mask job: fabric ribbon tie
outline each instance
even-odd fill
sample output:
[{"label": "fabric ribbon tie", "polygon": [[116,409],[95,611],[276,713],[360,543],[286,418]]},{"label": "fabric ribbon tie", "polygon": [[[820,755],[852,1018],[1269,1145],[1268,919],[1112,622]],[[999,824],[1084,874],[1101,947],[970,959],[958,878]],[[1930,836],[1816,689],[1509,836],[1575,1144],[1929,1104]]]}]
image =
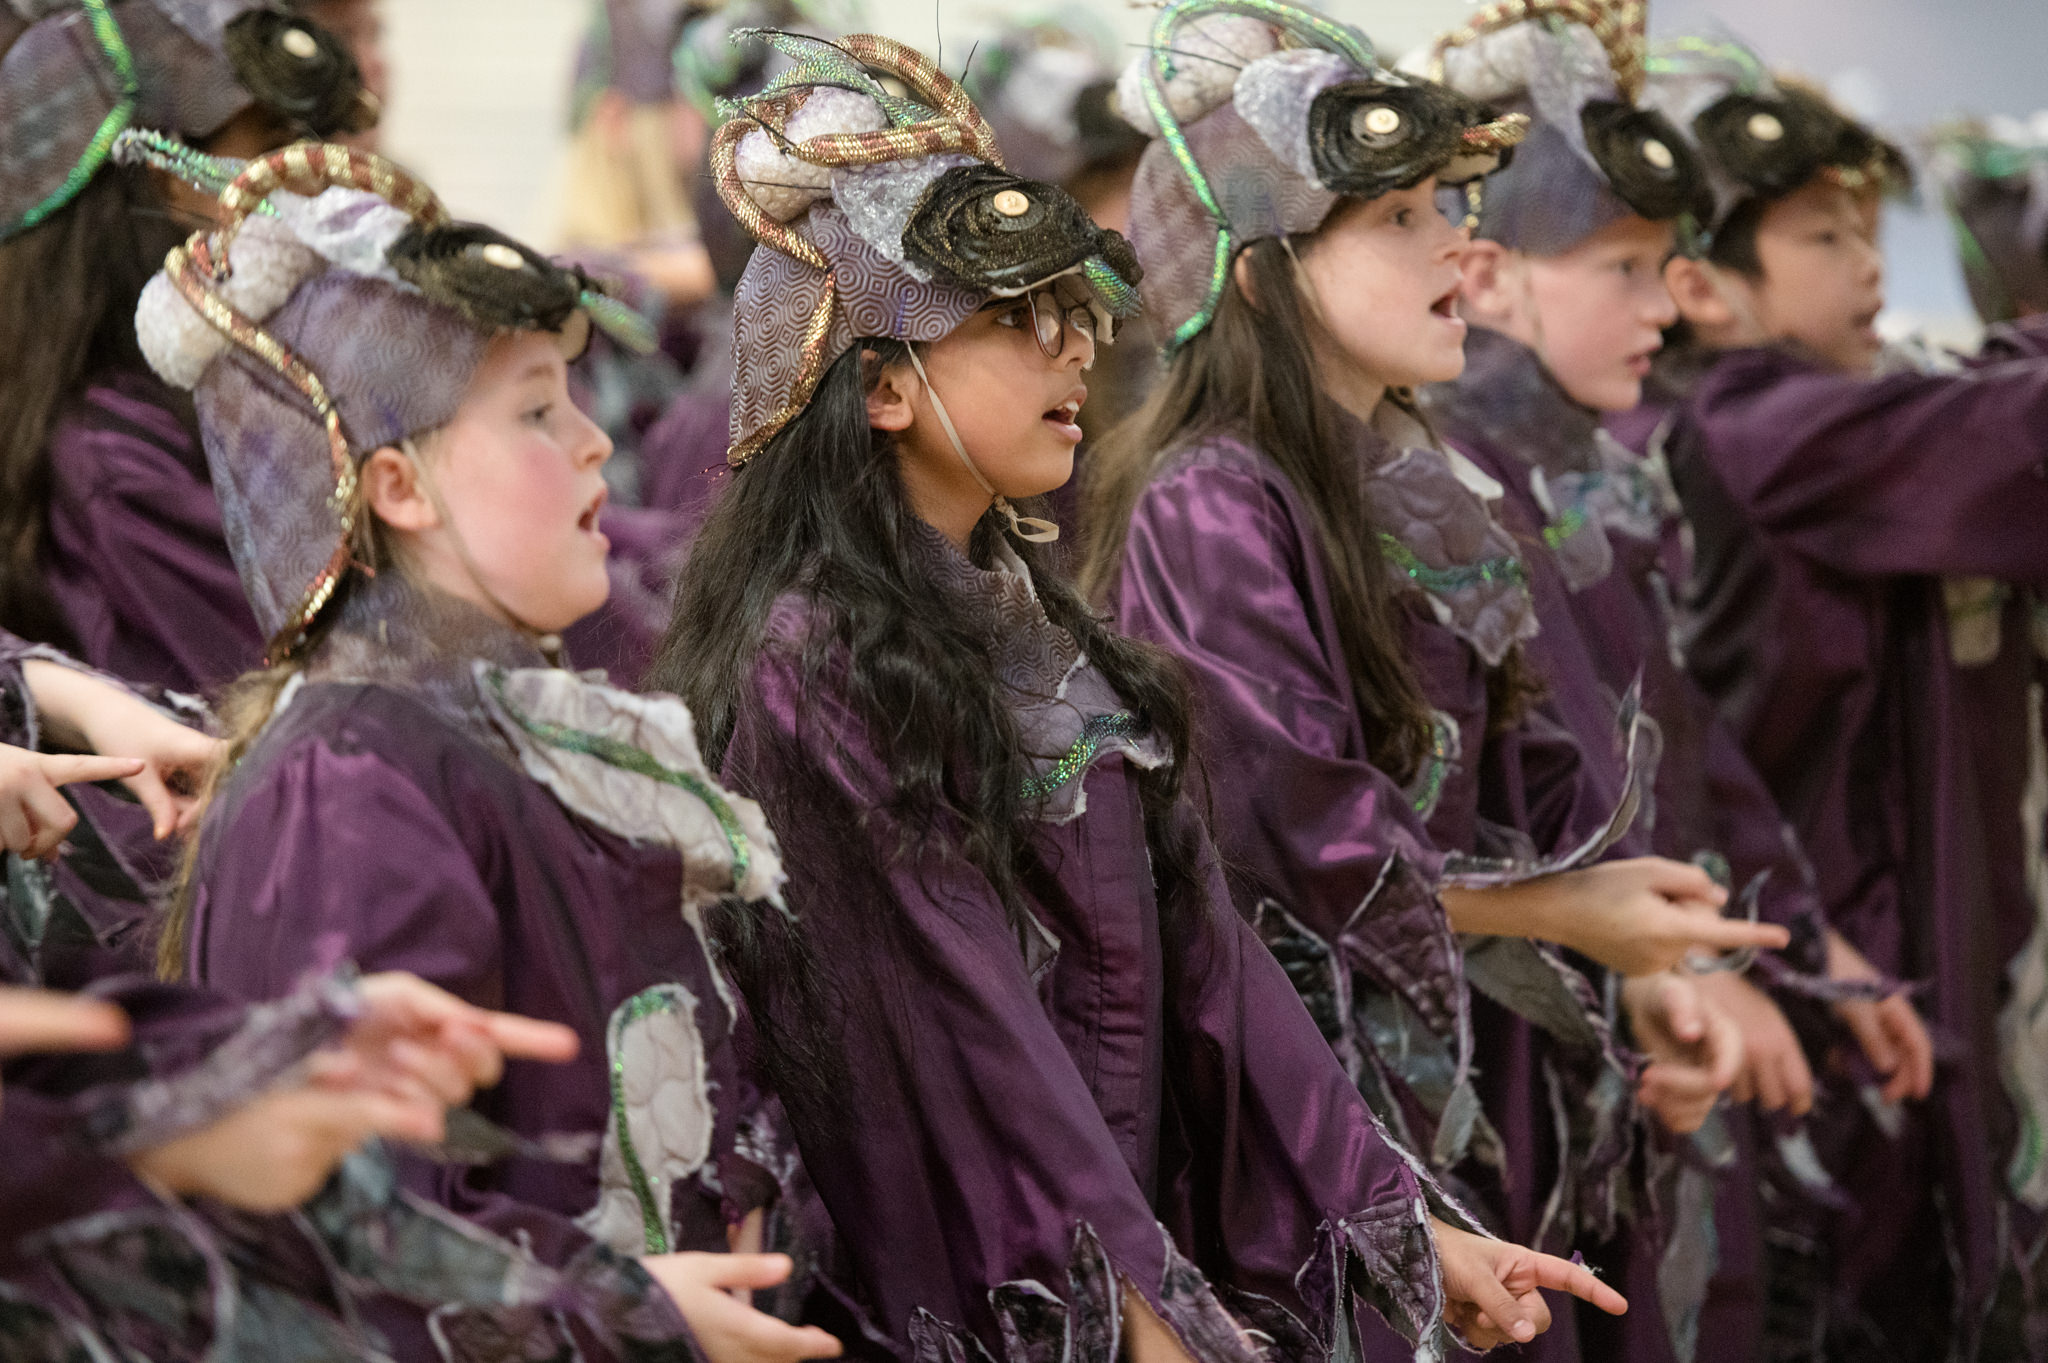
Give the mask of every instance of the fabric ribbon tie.
[{"label": "fabric ribbon tie", "polygon": [[907,345],[912,364],[924,385],[934,411],[959,458],[983,490],[992,497],[994,508],[1008,519],[1010,531],[1020,539],[1032,543],[1050,543],[1059,539],[1061,532],[1057,524],[1042,518],[1021,516],[1004,496],[997,491],[971,458],[913,345]]}]

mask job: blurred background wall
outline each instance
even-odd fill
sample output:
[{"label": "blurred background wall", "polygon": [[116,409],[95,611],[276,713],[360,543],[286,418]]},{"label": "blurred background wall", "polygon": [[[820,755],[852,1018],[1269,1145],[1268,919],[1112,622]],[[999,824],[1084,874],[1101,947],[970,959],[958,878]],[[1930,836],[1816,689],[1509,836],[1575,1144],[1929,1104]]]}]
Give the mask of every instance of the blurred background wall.
[{"label": "blurred background wall", "polygon": [[[425,174],[461,214],[487,218],[539,243],[555,236],[570,70],[591,0],[382,0],[393,86],[385,148]],[[1673,34],[1718,25],[1758,46],[1769,60],[1823,80],[1852,109],[1901,137],[1945,115],[2029,112],[2048,104],[2048,0],[1653,0],[1652,34]],[[1943,222],[1930,205],[1890,212],[1885,236],[1890,265],[1889,330],[1923,329],[1942,337],[1967,334],[1972,320]],[[867,0],[871,27],[932,51],[942,38],[947,68],[956,71],[975,41],[1007,12],[1038,8],[950,0]],[[1457,22],[1473,7],[1464,0],[1331,0],[1327,10],[1366,29],[1384,52],[1398,54]],[[1141,39],[1152,11],[1103,0],[1103,13],[1134,43]]]}]

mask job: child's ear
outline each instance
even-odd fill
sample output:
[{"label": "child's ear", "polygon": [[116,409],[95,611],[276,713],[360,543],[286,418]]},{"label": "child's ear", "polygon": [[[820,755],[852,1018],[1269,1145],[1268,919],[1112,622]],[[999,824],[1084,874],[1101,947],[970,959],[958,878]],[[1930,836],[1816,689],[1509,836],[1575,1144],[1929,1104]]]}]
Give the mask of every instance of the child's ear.
[{"label": "child's ear", "polygon": [[397,531],[420,531],[437,528],[441,518],[421,480],[417,466],[402,450],[387,446],[375,450],[365,462],[359,474],[366,505],[377,518]]},{"label": "child's ear", "polygon": [[1519,313],[1522,298],[1519,291],[1511,287],[1511,252],[1500,243],[1485,238],[1469,241],[1460,259],[1462,277],[1460,293],[1461,311],[1469,320],[1496,330],[1506,330]]},{"label": "child's ear", "polygon": [[909,382],[910,368],[904,364],[881,365],[877,353],[872,350],[862,350],[861,361],[867,380],[866,409],[871,429],[898,432],[908,429],[914,421],[913,392]]},{"label": "child's ear", "polygon": [[1738,319],[1724,291],[1726,284],[1719,271],[1709,262],[1682,255],[1673,257],[1665,266],[1665,282],[1682,318],[1702,333],[1731,328]]}]

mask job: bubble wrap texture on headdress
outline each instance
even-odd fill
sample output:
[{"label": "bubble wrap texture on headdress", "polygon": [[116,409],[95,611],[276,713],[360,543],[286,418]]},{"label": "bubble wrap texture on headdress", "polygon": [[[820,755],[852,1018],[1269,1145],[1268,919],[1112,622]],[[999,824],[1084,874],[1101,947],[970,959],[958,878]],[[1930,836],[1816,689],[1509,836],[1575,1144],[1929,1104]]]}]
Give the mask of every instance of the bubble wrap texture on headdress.
[{"label": "bubble wrap texture on headdress", "polygon": [[[93,8],[76,0],[11,0],[12,8],[0,7],[0,46],[13,36],[0,64],[0,239],[24,228],[69,200],[99,166],[115,133],[128,123],[199,137],[211,135],[251,103],[221,46],[221,28],[229,18],[266,6],[265,0],[130,0],[101,6],[104,37],[95,31]],[[126,99],[123,76],[106,49],[109,41],[125,53],[133,68],[134,94],[125,118],[116,118]]]}]

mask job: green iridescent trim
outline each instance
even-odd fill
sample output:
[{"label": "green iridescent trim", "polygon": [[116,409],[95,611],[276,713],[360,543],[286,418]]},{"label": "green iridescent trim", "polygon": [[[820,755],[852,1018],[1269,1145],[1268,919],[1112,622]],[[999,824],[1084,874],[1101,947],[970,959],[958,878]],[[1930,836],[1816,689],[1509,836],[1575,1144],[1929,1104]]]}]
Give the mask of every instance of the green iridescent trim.
[{"label": "green iridescent trim", "polygon": [[[128,128],[115,139],[111,149],[112,159],[118,164],[142,164],[164,171],[203,193],[218,198],[248,165],[247,161],[237,158],[216,156],[201,152],[174,136],[148,129]],[[277,207],[267,198],[256,205],[257,212],[274,217],[278,215]]]},{"label": "green iridescent trim", "polygon": [[658,347],[659,337],[652,323],[641,313],[624,302],[596,288],[587,288],[579,294],[579,304],[594,324],[610,338],[634,353],[644,355],[651,354]]},{"label": "green iridescent trim", "polygon": [[733,883],[736,888],[745,880],[751,865],[751,843],[729,803],[715,787],[697,775],[669,768],[641,749],[607,736],[529,718],[512,705],[504,690],[503,672],[494,668],[488,675],[492,690],[501,707],[530,735],[548,745],[587,756],[647,778],[685,790],[706,805],[718,823],[730,849]]},{"label": "green iridescent trim", "polygon": [[660,1207],[632,1139],[626,1110],[624,1083],[623,1039],[626,1028],[653,1015],[679,1011],[677,1000],[662,986],[654,986],[628,999],[613,1016],[613,1053],[610,1058],[610,1084],[613,1114],[622,1162],[642,1212],[646,1254],[668,1253],[671,1247],[664,1210]]},{"label": "green iridescent trim", "polygon": [[1558,520],[1545,526],[1541,534],[1546,545],[1554,550],[1577,534],[1587,524],[1587,518],[1582,509],[1569,507]]},{"label": "green iridescent trim", "polygon": [[1021,792],[1025,800],[1040,800],[1049,797],[1085,771],[1099,752],[1105,740],[1111,738],[1134,738],[1144,731],[1144,724],[1131,712],[1115,712],[1093,716],[1085,722],[1079,736],[1068,752],[1045,774],[1024,781]]},{"label": "green iridescent trim", "polygon": [[1374,51],[1353,28],[1276,0],[1185,0],[1162,11],[1151,30],[1152,78],[1143,82],[1146,105],[1168,149],[1217,230],[1207,297],[1194,314],[1176,329],[1163,348],[1168,358],[1211,323],[1221,300],[1235,252],[1236,241],[1220,205],[1164,95],[1164,84],[1173,78],[1173,36],[1176,29],[1190,20],[1209,14],[1225,13],[1260,19],[1283,28],[1315,45],[1345,58],[1367,73],[1376,68]]},{"label": "green iridescent trim", "polygon": [[1441,799],[1448,776],[1451,746],[1456,734],[1454,722],[1440,711],[1432,715],[1432,746],[1422,770],[1409,788],[1409,798],[1418,815],[1426,819],[1433,813]]},{"label": "green iridescent trim", "polygon": [[121,97],[104,118],[84,152],[56,191],[26,212],[18,222],[0,233],[0,240],[35,227],[73,200],[103,165],[110,154],[115,138],[125,129],[134,112],[140,89],[133,58],[105,0],[80,0],[102,50],[112,64],[121,89]]},{"label": "green iridescent trim", "polygon": [[1689,74],[1704,63],[1716,61],[1728,62],[1742,69],[1742,80],[1734,87],[1738,93],[1751,94],[1762,88],[1769,78],[1768,71],[1755,53],[1737,43],[1695,36],[1660,42],[1644,62],[1645,71],[1652,74],[1679,75]]},{"label": "green iridescent trim", "polygon": [[1526,571],[1519,559],[1509,556],[1441,569],[1428,566],[1403,542],[1387,532],[1380,532],[1379,538],[1383,549],[1403,574],[1429,592],[1454,592],[1482,584],[1506,583],[1522,587],[1527,583]]}]

